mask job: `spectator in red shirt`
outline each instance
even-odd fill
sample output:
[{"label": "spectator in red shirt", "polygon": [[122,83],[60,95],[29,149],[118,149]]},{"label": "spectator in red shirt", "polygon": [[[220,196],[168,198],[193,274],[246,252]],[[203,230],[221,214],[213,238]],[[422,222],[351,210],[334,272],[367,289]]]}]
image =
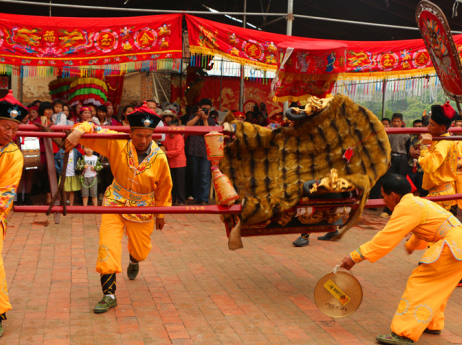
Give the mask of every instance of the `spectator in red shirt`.
[{"label": "spectator in red shirt", "polygon": [[[183,136],[181,134],[169,133],[163,142],[163,149],[167,156],[171,174],[173,186],[172,191],[172,202],[174,206],[181,206],[185,205],[185,184],[186,162],[185,150],[184,149],[185,145]],[[169,126],[179,126],[179,119],[174,119],[169,122]]]}]

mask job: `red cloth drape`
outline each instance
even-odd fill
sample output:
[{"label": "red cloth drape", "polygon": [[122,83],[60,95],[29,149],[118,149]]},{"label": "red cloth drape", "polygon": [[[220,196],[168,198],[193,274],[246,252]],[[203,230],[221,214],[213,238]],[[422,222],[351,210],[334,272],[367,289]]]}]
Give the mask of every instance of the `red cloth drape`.
[{"label": "red cloth drape", "polygon": [[109,101],[113,104],[114,108],[114,113],[117,114],[120,104],[122,96],[124,80],[124,75],[115,75],[113,76],[106,76],[106,82],[108,91],[107,96],[108,101]]}]

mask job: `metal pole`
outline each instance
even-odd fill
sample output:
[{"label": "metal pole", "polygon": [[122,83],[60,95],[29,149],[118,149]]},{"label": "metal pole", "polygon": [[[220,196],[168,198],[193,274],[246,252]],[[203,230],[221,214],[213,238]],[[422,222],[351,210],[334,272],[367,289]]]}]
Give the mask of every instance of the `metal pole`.
[{"label": "metal pole", "polygon": [[287,23],[287,28],[286,33],[288,36],[292,36],[292,26],[294,18],[293,11],[293,0],[288,0],[288,4]]},{"label": "metal pole", "polygon": [[384,119],[385,115],[385,101],[386,93],[387,81],[385,78],[383,81],[383,88],[382,105],[382,120]]},{"label": "metal pole", "polygon": [[20,71],[19,88],[19,98],[21,105],[23,102],[23,73],[22,66],[20,67]]},{"label": "metal pole", "polygon": [[[293,13],[293,0],[288,0],[288,4],[287,23],[286,33],[288,36],[292,36],[292,26],[294,18]],[[287,101],[283,103],[283,111],[284,117],[286,112],[289,107],[289,102]]]},{"label": "metal pole", "polygon": [[220,96],[219,107],[219,111],[222,111],[221,107],[222,103],[222,92],[223,86],[222,88],[223,82],[223,57],[221,60],[221,69],[220,86]]},{"label": "metal pole", "polygon": [[[240,74],[240,84],[239,103],[239,110],[244,113],[244,108],[243,110],[245,98],[244,93],[244,74],[245,70],[244,69],[244,65],[241,65]],[[246,8],[247,0],[244,0],[244,9],[243,24],[243,28],[247,27],[246,26]]]}]

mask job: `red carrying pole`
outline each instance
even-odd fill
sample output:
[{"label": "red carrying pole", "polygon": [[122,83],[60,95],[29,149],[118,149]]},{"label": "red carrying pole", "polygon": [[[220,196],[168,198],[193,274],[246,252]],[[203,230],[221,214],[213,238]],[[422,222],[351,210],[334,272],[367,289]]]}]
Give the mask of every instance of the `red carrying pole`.
[{"label": "red carrying pole", "polygon": [[[165,127],[155,128],[153,133],[159,134],[176,133],[180,134],[197,135],[203,135],[207,134],[211,131],[223,132],[223,127],[219,126],[163,126]],[[19,127],[19,131],[27,131],[27,133],[34,132],[39,132],[40,128],[37,126],[32,124],[28,125],[24,125],[20,124]],[[126,126],[100,126],[101,128],[114,130],[118,132],[128,133],[130,131],[130,127]],[[53,125],[49,128],[56,132],[71,130],[73,126],[63,126]],[[103,134],[98,134],[99,136]]]},{"label": "red carrying pole", "polygon": [[[25,137],[51,138],[62,138],[66,137],[66,133],[62,132],[48,132],[22,131],[18,131],[16,136]],[[108,134],[85,134],[81,137],[85,139],[91,138],[102,139],[129,139],[129,134],[125,133],[110,133]],[[154,134],[152,139],[160,139],[162,135],[158,134]]]},{"label": "red carrying pole", "polygon": [[[170,214],[238,214],[243,210],[241,205],[222,206],[218,205],[211,205],[207,206],[183,206],[161,207],[115,207],[93,206],[67,206],[67,213],[84,214]],[[48,206],[14,206],[14,212],[39,213],[46,213]],[[424,198],[435,202],[442,201],[462,199],[462,194],[454,194],[452,195],[429,197]],[[385,204],[381,198],[368,201],[364,208],[371,208],[384,207]],[[64,207],[60,206],[53,206],[51,212],[62,212]],[[329,209],[333,206],[316,206],[313,206],[316,210]],[[358,204],[346,204],[345,206],[354,209],[358,208]]]},{"label": "red carrying pole", "polygon": [[[222,206],[218,205],[200,206],[192,206],[153,207],[115,207],[93,206],[70,206],[66,207],[67,213],[86,214],[166,214],[183,214],[187,213],[198,214],[239,214],[242,209],[241,205]],[[49,206],[14,206],[14,212],[39,213],[46,213]],[[51,212],[57,212],[62,213],[64,207],[60,206],[53,206]]]}]

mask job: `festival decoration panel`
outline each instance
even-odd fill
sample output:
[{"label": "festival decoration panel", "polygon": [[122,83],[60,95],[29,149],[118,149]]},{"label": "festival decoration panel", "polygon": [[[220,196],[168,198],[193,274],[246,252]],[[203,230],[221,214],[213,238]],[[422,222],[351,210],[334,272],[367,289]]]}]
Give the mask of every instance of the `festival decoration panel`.
[{"label": "festival decoration panel", "polygon": [[[201,86],[197,91],[197,98],[211,98],[214,108],[224,111],[229,110],[239,109],[239,99],[240,79],[231,77],[224,77],[222,78],[213,76],[205,78]],[[260,105],[264,102],[268,117],[269,116],[283,111],[282,104],[273,101],[271,94],[270,85],[246,79],[244,91],[245,97],[244,112],[253,111],[255,106],[259,106],[260,111],[263,107]],[[186,78],[183,78],[179,75],[172,75],[171,92],[171,103],[176,102],[181,105],[181,113],[185,115],[186,111],[187,100],[185,93],[187,86]]]},{"label": "festival decoration panel", "polygon": [[337,80],[339,73],[345,72],[345,57],[347,46],[345,43],[333,41],[309,41],[311,42],[297,43],[296,48],[293,48],[295,42],[284,42],[277,45],[285,52],[276,75],[272,83],[272,91],[274,96],[274,100],[280,102],[289,101],[301,101],[312,95],[323,98],[331,91]]},{"label": "festival decoration panel", "polygon": [[462,102],[462,78],[461,74],[462,68],[459,53],[461,46],[455,44],[448,24],[445,16],[439,7],[428,1],[421,1],[418,5],[416,11],[416,20],[425,43],[436,71],[441,81],[443,89],[448,97],[459,102]]},{"label": "festival decoration panel", "polygon": [[48,17],[2,14],[0,18],[0,65],[19,66],[40,68],[97,69],[127,70],[136,67],[148,69],[152,66],[152,61],[160,59],[182,59],[181,14],[176,14],[121,18],[82,18]]}]

